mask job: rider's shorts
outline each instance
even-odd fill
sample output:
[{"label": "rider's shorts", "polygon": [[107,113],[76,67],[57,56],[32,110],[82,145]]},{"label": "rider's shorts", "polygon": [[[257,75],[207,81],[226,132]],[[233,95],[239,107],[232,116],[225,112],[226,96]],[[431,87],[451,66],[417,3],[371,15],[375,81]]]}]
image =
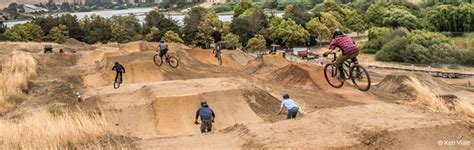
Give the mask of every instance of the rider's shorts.
[{"label": "rider's shorts", "polygon": [[160,53],[159,56],[162,57],[167,54],[168,48],[165,49],[161,50],[160,49]]}]

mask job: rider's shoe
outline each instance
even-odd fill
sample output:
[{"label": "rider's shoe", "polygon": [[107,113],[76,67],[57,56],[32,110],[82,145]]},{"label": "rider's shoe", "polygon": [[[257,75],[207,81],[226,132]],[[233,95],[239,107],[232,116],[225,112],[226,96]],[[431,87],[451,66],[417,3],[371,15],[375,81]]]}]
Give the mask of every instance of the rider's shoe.
[{"label": "rider's shoe", "polygon": [[340,82],[344,82],[346,79],[345,75],[344,74],[340,74],[337,78]]}]

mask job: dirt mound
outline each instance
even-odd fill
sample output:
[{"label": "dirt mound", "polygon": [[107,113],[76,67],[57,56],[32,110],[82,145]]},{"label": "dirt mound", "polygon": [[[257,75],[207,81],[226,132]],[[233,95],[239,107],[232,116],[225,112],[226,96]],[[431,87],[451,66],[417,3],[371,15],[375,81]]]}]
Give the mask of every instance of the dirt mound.
[{"label": "dirt mound", "polygon": [[308,71],[294,64],[291,64],[274,71],[267,77],[266,77],[268,80],[277,82],[288,85],[314,85],[312,81],[311,77]]},{"label": "dirt mound", "polygon": [[78,51],[82,51],[89,50],[93,49],[94,47],[86,43],[82,42],[81,42],[73,38],[71,38],[67,40],[64,44],[66,46],[64,50],[68,50],[72,52]]},{"label": "dirt mound", "polygon": [[225,51],[224,53],[229,55],[232,60],[242,65],[247,65],[249,61],[250,61],[255,58],[251,55],[247,53],[245,53],[239,50],[234,50],[236,51]]},{"label": "dirt mound", "polygon": [[416,95],[414,90],[405,83],[411,81],[413,77],[414,78],[419,79],[422,84],[426,86],[431,87],[435,90],[440,93],[448,93],[456,89],[453,88],[453,87],[446,83],[438,79],[432,77],[428,74],[418,73],[407,74],[403,73],[393,73],[395,74],[390,74],[386,76],[385,77],[381,82],[374,86],[379,90],[380,90],[384,91],[388,93],[393,93],[406,94],[410,96],[412,96]]},{"label": "dirt mound", "polygon": [[290,64],[289,62],[282,58],[277,57],[273,56],[266,56],[262,57],[258,57],[252,60],[250,60],[244,68],[244,73],[249,74],[259,75],[260,77],[264,76],[275,69],[286,66],[286,65]]},{"label": "dirt mound", "polygon": [[134,41],[136,42],[125,43],[127,44],[120,45],[120,50],[121,50],[132,53],[132,52],[149,51],[156,51],[158,48],[158,43],[154,43],[143,41]]}]

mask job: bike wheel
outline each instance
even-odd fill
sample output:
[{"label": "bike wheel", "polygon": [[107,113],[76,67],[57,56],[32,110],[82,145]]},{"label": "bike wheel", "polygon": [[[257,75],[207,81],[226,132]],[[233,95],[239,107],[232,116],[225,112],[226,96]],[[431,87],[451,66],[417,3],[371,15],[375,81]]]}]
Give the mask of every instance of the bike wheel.
[{"label": "bike wheel", "polygon": [[155,65],[160,66],[161,66],[161,65],[163,62],[162,58],[158,55],[160,54],[155,54],[153,60],[154,58],[154,61]]},{"label": "bike wheel", "polygon": [[218,64],[221,65],[222,65],[222,59],[219,55],[217,58],[218,60]]},{"label": "bike wheel", "polygon": [[169,56],[168,61],[169,65],[173,68],[174,68],[178,67],[179,63],[178,59],[177,58],[173,56]]},{"label": "bike wheel", "polygon": [[120,75],[119,74],[118,78],[114,83],[114,89],[118,89],[119,88],[121,83],[122,83],[122,76]]},{"label": "bike wheel", "polygon": [[119,88],[121,83],[119,82],[115,82],[114,85],[114,89],[118,89]]},{"label": "bike wheel", "polygon": [[369,90],[371,85],[371,80],[369,74],[365,68],[358,64],[351,66],[351,74],[350,72],[351,79],[354,85],[356,85],[360,91],[364,91],[364,92]]},{"label": "bike wheel", "polygon": [[339,81],[337,78],[339,74],[338,73],[337,67],[336,67],[332,64],[326,64],[324,68],[324,74],[325,78],[329,85],[330,85],[335,88],[341,88],[343,86],[344,82]]}]

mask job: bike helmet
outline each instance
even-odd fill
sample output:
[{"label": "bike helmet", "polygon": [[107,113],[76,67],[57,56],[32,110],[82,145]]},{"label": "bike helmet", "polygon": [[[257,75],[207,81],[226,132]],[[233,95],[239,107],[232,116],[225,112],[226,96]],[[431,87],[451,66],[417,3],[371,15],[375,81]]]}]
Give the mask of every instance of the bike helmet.
[{"label": "bike helmet", "polygon": [[285,92],[285,93],[282,94],[283,99],[289,99],[290,98],[289,94]]},{"label": "bike helmet", "polygon": [[115,62],[115,64],[119,64],[119,62]]},{"label": "bike helmet", "polygon": [[336,38],[338,36],[344,35],[344,34],[341,30],[337,29],[333,32],[333,34],[332,39]]},{"label": "bike helmet", "polygon": [[208,106],[207,102],[206,101],[202,101],[201,104],[201,106],[205,106],[203,107]]},{"label": "bike helmet", "polygon": [[165,41],[166,40],[162,39],[161,38],[160,43],[164,43]]}]

